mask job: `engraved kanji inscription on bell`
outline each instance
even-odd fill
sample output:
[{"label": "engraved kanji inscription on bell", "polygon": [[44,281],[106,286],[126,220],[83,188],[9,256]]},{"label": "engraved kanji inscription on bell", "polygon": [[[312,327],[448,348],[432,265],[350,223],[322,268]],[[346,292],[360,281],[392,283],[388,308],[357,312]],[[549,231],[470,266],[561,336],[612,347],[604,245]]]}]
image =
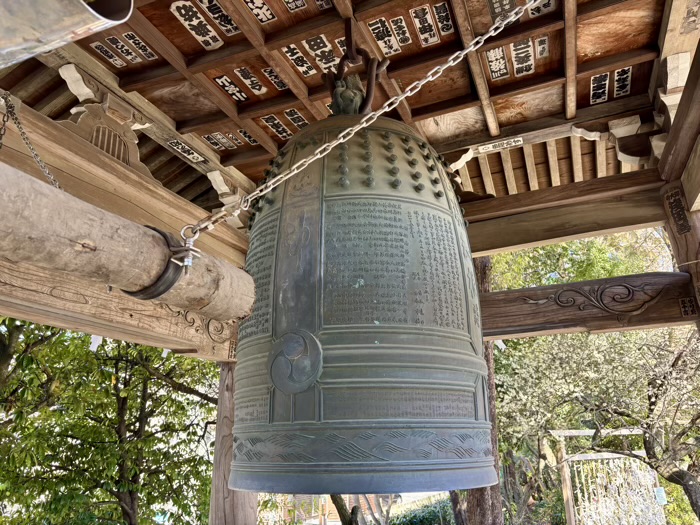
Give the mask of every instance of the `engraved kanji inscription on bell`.
[{"label": "engraved kanji inscription on bell", "polygon": [[[278,188],[255,207],[247,266],[256,283],[256,302],[252,316],[241,324],[235,373],[234,451],[230,485],[233,489],[288,493],[390,493],[474,488],[496,483],[491,446],[477,290],[465,226],[443,161],[409,126],[382,118]],[[310,125],[294,137],[279,154],[270,173],[272,177],[358,121],[358,116],[338,116]]]}]

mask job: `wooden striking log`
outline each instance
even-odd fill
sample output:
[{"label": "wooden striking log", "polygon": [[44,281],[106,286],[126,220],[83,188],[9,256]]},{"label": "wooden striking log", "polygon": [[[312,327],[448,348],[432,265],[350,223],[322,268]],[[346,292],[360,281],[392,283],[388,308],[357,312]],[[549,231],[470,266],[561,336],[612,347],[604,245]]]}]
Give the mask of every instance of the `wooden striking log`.
[{"label": "wooden striking log", "polygon": [[217,416],[212,484],[210,506],[209,523],[213,525],[247,525],[257,523],[257,493],[249,492],[233,491],[228,488],[228,481],[233,453],[234,387],[233,375],[234,369],[234,363],[221,363],[220,380],[217,410]]},{"label": "wooden striking log", "polygon": [[558,285],[487,293],[480,295],[484,339],[489,340],[537,336],[557,333],[618,331],[695,323],[700,318],[690,275],[684,272],[659,272]]},{"label": "wooden striking log", "polygon": [[[84,202],[20,172],[4,163],[0,163],[0,177],[3,181],[3,191],[0,200],[0,252],[10,262],[23,262],[42,268],[66,273],[129,291],[137,291],[152,285],[162,273],[171,255],[170,251],[161,235],[149,229]],[[159,299],[163,303],[180,308],[197,311],[210,318],[224,320],[240,318],[249,314],[254,300],[254,288],[252,278],[241,269],[203,254],[188,275],[182,277],[174,287]]]}]

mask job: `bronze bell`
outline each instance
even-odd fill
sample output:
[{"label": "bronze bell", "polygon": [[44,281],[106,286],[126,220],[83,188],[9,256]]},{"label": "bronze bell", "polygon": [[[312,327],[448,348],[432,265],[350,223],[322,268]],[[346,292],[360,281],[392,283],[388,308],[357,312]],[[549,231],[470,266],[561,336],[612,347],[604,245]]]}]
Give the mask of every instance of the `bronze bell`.
[{"label": "bronze bell", "polygon": [[[252,316],[240,325],[235,374],[234,452],[230,484],[231,489],[284,493],[390,493],[477,488],[497,483],[492,454],[477,286],[464,222],[448,176],[437,153],[409,127],[392,119],[382,118],[277,188],[268,202],[261,202],[252,227],[247,266],[256,283],[256,302]],[[273,177],[359,121],[360,116],[338,116],[311,124],[292,138],[279,155]]]}]

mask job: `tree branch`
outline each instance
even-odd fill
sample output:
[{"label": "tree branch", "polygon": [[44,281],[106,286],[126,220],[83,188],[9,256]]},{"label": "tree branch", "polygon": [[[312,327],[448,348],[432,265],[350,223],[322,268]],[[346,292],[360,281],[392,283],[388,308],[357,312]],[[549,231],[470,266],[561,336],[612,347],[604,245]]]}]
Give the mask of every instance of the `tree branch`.
[{"label": "tree branch", "polygon": [[138,359],[138,364],[151,376],[169,385],[172,389],[185,394],[192,395],[215,406],[218,404],[218,399],[205,393],[199,391],[172,378],[151,366],[142,359]]}]

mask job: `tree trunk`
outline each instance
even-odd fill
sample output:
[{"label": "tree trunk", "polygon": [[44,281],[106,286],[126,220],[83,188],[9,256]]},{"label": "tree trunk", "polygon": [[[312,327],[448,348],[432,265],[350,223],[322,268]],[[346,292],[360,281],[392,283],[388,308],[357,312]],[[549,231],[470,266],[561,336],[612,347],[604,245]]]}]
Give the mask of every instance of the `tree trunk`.
[{"label": "tree trunk", "polygon": [[700,484],[698,480],[693,480],[682,485],[682,486],[685,493],[690,503],[692,509],[696,516],[700,519]]},{"label": "tree trunk", "polygon": [[235,407],[233,402],[234,394],[234,385],[233,381],[234,367],[233,363],[221,363],[220,378],[217,412],[217,421],[215,439],[214,462],[210,506],[209,523],[213,525],[247,525],[257,523],[257,493],[229,490],[228,481],[233,453],[233,422]]},{"label": "tree trunk", "polygon": [[465,493],[457,490],[451,490],[449,494],[456,525],[467,525],[467,499]]},{"label": "tree trunk", "polygon": [[[458,491],[450,491],[450,497],[457,525],[465,524],[465,506],[466,508],[466,523],[473,525],[503,525],[504,522],[500,485],[467,491],[466,506],[464,502],[464,496]],[[488,370],[489,406],[489,417],[492,423],[491,438],[496,471],[499,472],[496,411],[496,396],[494,366],[494,350],[493,343],[484,343],[484,356]],[[476,276],[481,293],[490,291],[491,269],[490,257],[482,257],[474,260]]]},{"label": "tree trunk", "polygon": [[340,519],[342,525],[358,525],[358,516],[360,512],[360,507],[356,505],[352,507],[352,511],[349,511],[345,502],[341,495],[337,494],[331,494],[330,497],[339,515]]}]

